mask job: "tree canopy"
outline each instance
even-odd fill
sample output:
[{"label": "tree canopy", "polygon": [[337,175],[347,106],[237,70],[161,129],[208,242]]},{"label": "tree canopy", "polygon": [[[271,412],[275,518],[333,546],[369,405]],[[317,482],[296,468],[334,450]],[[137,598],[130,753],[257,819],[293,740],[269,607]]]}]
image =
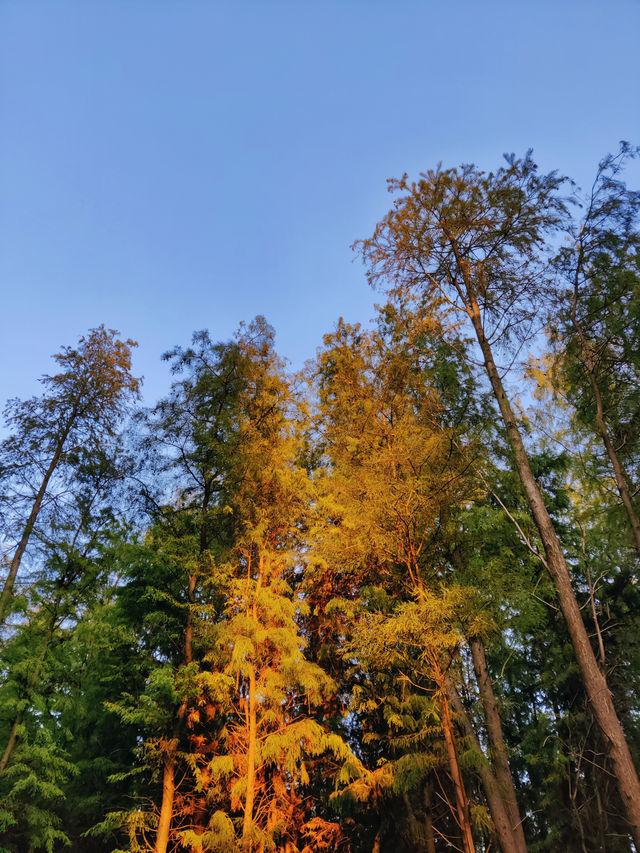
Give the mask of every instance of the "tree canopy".
[{"label": "tree canopy", "polygon": [[638,152],[626,144],[602,161],[587,194],[556,173],[540,174],[530,152],[488,173],[470,164],[389,182],[396,201],[369,238],[356,243],[370,281],[384,296],[371,324],[337,322],[303,372],[293,373],[275,351],[275,332],[262,316],[240,326],[232,339],[216,342],[205,329],[164,355],[174,380],[166,396],[148,410],[135,406],[140,384],[131,371],[131,342],[100,326],[54,356],[58,372],[44,377],[41,397],[8,403],[0,463],[3,592],[0,601],[0,851],[314,853],[318,851],[464,853],[618,853],[640,849],[640,591],[638,343],[640,339],[640,194],[624,185],[624,165]]}]

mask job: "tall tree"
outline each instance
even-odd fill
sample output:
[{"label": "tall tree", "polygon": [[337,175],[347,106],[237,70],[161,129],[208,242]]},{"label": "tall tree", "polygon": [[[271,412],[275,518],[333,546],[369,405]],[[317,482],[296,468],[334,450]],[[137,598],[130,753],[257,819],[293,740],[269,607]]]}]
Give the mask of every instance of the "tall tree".
[{"label": "tall tree", "polygon": [[[220,500],[229,463],[230,443],[235,431],[239,394],[244,385],[246,364],[236,342],[215,344],[204,330],[195,334],[191,347],[174,349],[164,356],[177,377],[167,398],[159,402],[146,419],[143,446],[148,452],[147,461],[156,481],[143,486],[143,500],[153,521],[152,549],[157,551],[162,563],[170,562],[175,581],[170,588],[173,610],[183,611],[184,621],[180,646],[170,657],[176,668],[195,673],[199,668],[203,652],[195,653],[195,637],[198,627],[198,614],[212,610],[214,616],[221,603],[221,584],[215,580],[215,557],[230,545],[231,526]],[[162,795],[154,851],[164,853],[177,826],[172,828],[179,757],[180,745],[187,737],[189,701],[193,699],[193,688],[188,679],[182,685],[187,691],[179,700],[168,731],[160,741],[163,765]],[[165,495],[171,489],[174,501],[167,502]]]},{"label": "tall tree", "polygon": [[[325,482],[317,475],[326,501],[318,505],[329,521],[319,528],[318,555],[324,559],[318,583],[325,585],[333,560],[345,579],[342,595],[350,598],[371,583],[400,600],[409,599],[401,615],[390,613],[377,628],[377,634],[398,636],[415,606],[411,599],[445,593],[452,577],[446,521],[456,503],[473,499],[469,478],[471,450],[462,451],[459,416],[464,408],[464,369],[456,373],[451,361],[440,360],[442,346],[436,334],[437,316],[425,322],[389,304],[380,315],[380,329],[368,333],[340,322],[335,335],[325,337],[327,347],[319,356],[319,380],[322,432],[328,464]],[[437,696],[442,729],[456,801],[456,818],[462,827],[465,850],[472,844],[463,782],[458,762],[447,687],[452,687],[446,642],[441,660],[428,641],[428,631],[422,637],[423,650],[421,690]],[[502,787],[487,766],[484,778],[491,810],[502,848],[506,851],[525,850],[512,781],[502,751]],[[387,703],[407,707],[418,698],[404,698],[410,682],[403,682],[401,701],[391,689]],[[365,684],[384,657],[380,650],[366,657],[370,662]],[[364,648],[358,636],[366,627],[358,622],[350,647]],[[367,693],[358,706],[369,708],[376,704]],[[498,716],[493,712],[493,733],[501,731]],[[411,743],[411,736],[399,734],[395,741]],[[466,417],[471,420],[478,415],[467,405]],[[408,657],[404,664],[406,678],[412,667]],[[424,660],[429,659],[429,677],[425,676]],[[416,721],[415,745],[422,724]],[[447,646],[455,654],[457,639]],[[373,693],[379,698],[384,689],[376,688]],[[450,625],[449,636],[457,635]],[[371,723],[363,718],[364,729]]]},{"label": "tall tree", "polygon": [[[206,333],[195,335],[192,347],[167,354],[177,378],[170,395],[146,419],[146,446],[155,457],[154,467],[160,488],[172,494],[169,503],[147,486],[145,496],[154,519],[145,546],[158,575],[153,582],[153,610],[170,610],[174,647],[164,653],[148,683],[146,705],[154,708],[155,731],[147,725],[147,757],[161,765],[161,800],[140,824],[138,812],[125,818],[143,848],[162,852],[176,845],[195,850],[208,846],[238,845],[247,850],[272,845],[274,840],[336,833],[338,828],[311,811],[312,798],[299,795],[312,771],[320,773],[319,755],[327,751],[344,754],[346,746],[308,714],[335,686],[318,666],[304,659],[301,625],[305,604],[293,591],[302,568],[302,531],[308,510],[310,481],[297,459],[301,446],[298,408],[292,384],[273,348],[273,330],[258,317],[228,343],[213,344]],[[128,698],[117,709],[124,720],[134,720],[144,728],[144,704]],[[135,588],[151,579],[148,565],[136,568]],[[136,590],[127,588],[121,597],[131,599]]]},{"label": "tall tree", "polygon": [[348,752],[340,738],[321,725],[312,712],[337,687],[320,667],[304,658],[305,641],[301,624],[307,606],[295,592],[303,566],[303,531],[307,523],[312,485],[301,463],[301,422],[304,413],[295,397],[294,386],[273,349],[273,331],[259,317],[239,336],[238,343],[246,368],[224,481],[225,500],[234,530],[228,565],[232,576],[225,622],[218,637],[219,652],[235,682],[223,756],[209,764],[213,776],[227,781],[229,819],[242,804],[242,824],[238,836],[243,851],[298,844],[304,837],[339,834],[337,826],[321,818],[311,796],[301,795],[312,774],[319,771],[320,756],[327,751],[342,759]]},{"label": "tall tree", "polygon": [[391,182],[391,189],[403,194],[375,230],[374,235],[360,244],[371,284],[384,283],[406,298],[414,298],[426,314],[434,303],[448,305],[456,322],[467,324],[477,340],[485,370],[499,408],[515,462],[544,550],[546,566],[553,580],[588,696],[610,752],[635,844],[640,847],[640,781],[604,675],[597,662],[572,584],[561,542],[535,478],[520,428],[493,351],[513,339],[522,342],[537,324],[539,303],[550,279],[547,239],[565,223],[566,208],[559,194],[562,181],[555,173],[540,176],[530,154],[523,159],[509,157],[505,166],[492,173],[483,173],[470,164],[454,169],[429,171],[413,183],[407,177]]},{"label": "tall tree", "polygon": [[2,535],[6,543],[16,542],[0,598],[0,626],[5,619],[12,600],[16,577],[47,497],[50,511],[55,511],[56,496],[62,501],[63,486],[53,494],[51,490],[56,478],[63,483],[73,477],[74,468],[91,454],[104,452],[131,400],[138,394],[140,381],[131,375],[131,348],[136,345],[133,340],[121,341],[117,332],[100,326],[79,339],[77,347],[65,347],[54,358],[61,372],[41,379],[45,394],[26,401],[12,400],[6,408],[6,421],[13,431],[0,447],[0,475],[3,487],[2,501],[6,512]]}]

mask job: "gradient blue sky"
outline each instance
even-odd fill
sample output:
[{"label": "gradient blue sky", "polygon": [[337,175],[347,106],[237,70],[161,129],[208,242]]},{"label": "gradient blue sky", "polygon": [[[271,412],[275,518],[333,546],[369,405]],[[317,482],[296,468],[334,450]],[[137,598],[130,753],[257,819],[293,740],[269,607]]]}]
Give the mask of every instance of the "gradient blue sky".
[{"label": "gradient blue sky", "polygon": [[227,339],[241,321],[263,313],[276,328],[278,349],[297,366],[310,357],[340,315],[351,321],[370,319],[375,298],[349,248],[354,239],[367,236],[390,204],[385,178],[464,161],[493,169],[503,152],[533,149],[543,169],[556,168],[587,184],[599,158],[624,138],[640,144],[640,0],[524,2],[413,2],[369,0],[226,2],[187,0],[0,0],[0,274],[3,291],[0,330],[0,398],[35,394],[37,377],[53,368],[48,356],[100,322],[140,341],[134,367],[145,376],[145,400],[150,403],[167,390],[169,378],[159,354],[177,343],[187,344],[194,329],[209,328],[214,338]]}]

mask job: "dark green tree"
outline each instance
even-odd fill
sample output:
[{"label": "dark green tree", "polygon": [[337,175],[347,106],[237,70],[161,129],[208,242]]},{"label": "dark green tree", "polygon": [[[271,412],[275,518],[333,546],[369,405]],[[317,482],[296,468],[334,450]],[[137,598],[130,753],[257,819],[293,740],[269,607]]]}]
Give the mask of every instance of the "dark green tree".
[{"label": "dark green tree", "polygon": [[76,348],[66,346],[54,358],[61,372],[41,379],[45,394],[26,401],[13,400],[8,404],[5,414],[11,433],[0,448],[0,480],[2,487],[3,525],[1,532],[7,551],[12,552],[0,599],[0,626],[4,622],[14,596],[14,587],[23,558],[42,514],[46,509],[46,525],[56,524],[58,512],[62,512],[66,494],[73,493],[72,483],[76,470],[94,456],[105,455],[132,400],[137,396],[140,382],[131,375],[131,348],[136,345],[132,340],[120,341],[117,331],[99,326],[80,339]]}]

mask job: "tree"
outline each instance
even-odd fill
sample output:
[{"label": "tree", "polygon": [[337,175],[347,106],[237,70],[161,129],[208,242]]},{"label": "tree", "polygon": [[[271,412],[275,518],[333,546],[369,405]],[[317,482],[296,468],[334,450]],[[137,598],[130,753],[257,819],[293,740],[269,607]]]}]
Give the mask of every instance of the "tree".
[{"label": "tree", "polygon": [[311,497],[311,481],[301,464],[303,411],[294,395],[294,386],[273,349],[273,331],[258,317],[237,339],[246,368],[223,480],[226,506],[233,525],[233,543],[227,556],[231,577],[226,615],[217,637],[218,658],[234,681],[222,755],[208,763],[208,775],[219,802],[226,802],[227,821],[242,807],[242,822],[238,842],[245,851],[297,844],[301,838],[325,834],[336,839],[339,827],[322,818],[311,796],[301,796],[313,775],[320,772],[321,755],[330,751],[340,761],[349,753],[340,737],[326,729],[312,714],[337,687],[321,668],[304,657],[305,641],[301,625],[308,607],[296,591],[303,566],[303,544]]},{"label": "tree", "polygon": [[140,697],[128,696],[112,706],[122,719],[137,724],[145,740],[144,769],[153,780],[161,775],[160,803],[108,819],[105,829],[124,821],[140,849],[162,852],[173,847],[197,850],[203,847],[257,849],[283,839],[337,834],[337,826],[323,819],[309,797],[299,795],[312,774],[321,773],[321,755],[328,751],[340,756],[347,751],[343,742],[308,713],[335,688],[331,678],[303,656],[305,641],[301,629],[306,604],[294,591],[301,573],[302,532],[310,498],[310,480],[297,458],[301,448],[300,417],[293,387],[273,349],[273,330],[258,317],[227,343],[213,344],[205,332],[195,335],[192,347],[167,354],[177,378],[170,395],[145,418],[146,446],[157,484],[145,486],[144,497],[153,520],[120,598],[135,605],[142,623],[163,624],[163,632],[149,630],[144,641],[157,647],[146,690]]},{"label": "tree", "polygon": [[[120,341],[117,331],[99,326],[80,339],[76,348],[65,347],[54,358],[61,369],[56,375],[43,377],[44,395],[26,401],[12,400],[6,408],[6,421],[13,431],[0,447],[0,475],[3,487],[3,504],[7,511],[5,525],[2,535],[6,542],[17,541],[0,597],[0,626],[5,619],[12,599],[15,582],[26,550],[45,504],[50,517],[55,515],[63,501],[64,484],[72,480],[77,466],[92,455],[104,452],[131,400],[138,395],[140,381],[131,375],[131,348],[136,345],[133,340]],[[57,477],[60,490],[52,496],[51,489]],[[26,521],[21,513],[26,505]]]},{"label": "tree", "polygon": [[[427,629],[412,643],[423,649],[405,657],[401,698],[397,695],[381,649],[367,650],[377,635],[407,646],[410,640],[400,639],[404,625],[417,624],[415,599],[430,603],[432,612],[450,593],[450,585],[463,581],[451,567],[451,531],[458,523],[448,522],[457,504],[472,501],[474,489],[469,477],[475,442],[469,442],[463,451],[462,431],[480,415],[465,400],[472,383],[462,364],[442,359],[442,346],[437,336],[438,317],[421,320],[399,306],[388,305],[380,312],[378,329],[369,333],[341,322],[334,335],[326,336],[318,367],[321,431],[327,462],[326,471],[315,474],[325,499],[318,505],[326,520],[318,525],[317,557],[322,560],[317,584],[325,587],[332,571],[342,573],[342,597],[369,599],[368,584],[379,588],[379,596],[404,605],[380,617],[373,632],[367,629],[365,620],[347,626],[351,638],[345,655],[369,661],[366,671],[352,689],[363,697],[355,703],[362,716],[362,727],[372,739],[372,708],[378,708],[415,732],[398,731],[389,747],[423,767],[408,778],[424,780],[426,753],[416,754],[424,721],[411,719],[427,695],[434,696],[444,740],[441,749],[434,741],[432,720],[422,750],[441,750],[452,778],[456,820],[463,833],[461,843],[469,850],[472,843],[468,807],[455,744],[456,737],[449,709],[451,693],[461,708],[452,677],[451,660],[457,653],[460,635],[451,623],[446,630],[429,617],[429,606],[419,610],[424,624],[433,626],[433,638]],[[499,784],[484,757],[476,735],[477,756],[483,768],[482,777],[498,837],[504,852],[526,849],[504,748],[494,750]],[[488,702],[492,740],[499,747],[500,719]],[[471,638],[478,657],[482,658],[479,638]],[[442,654],[437,652],[437,632],[444,638]],[[490,690],[483,679],[484,695],[489,699]]]},{"label": "tree", "polygon": [[483,173],[470,164],[457,169],[429,171],[411,184],[406,177],[390,183],[390,189],[403,193],[387,216],[378,224],[372,237],[360,243],[371,284],[388,283],[393,292],[414,300],[426,314],[432,305],[447,305],[455,322],[467,324],[477,340],[483,364],[501,415],[515,462],[543,546],[546,566],[553,580],[589,699],[609,750],[635,842],[640,847],[640,782],[604,676],[597,662],[572,585],[563,549],[532,469],[522,434],[493,352],[511,341],[524,342],[538,321],[537,309],[552,276],[546,260],[550,247],[544,242],[566,222],[566,207],[559,193],[563,181],[556,174],[540,175],[529,153],[523,160],[508,156],[506,165],[493,173]]},{"label": "tree", "polygon": [[[78,618],[100,585],[98,555],[116,525],[113,507],[124,471],[122,445],[116,428],[139,386],[130,373],[130,349],[134,342],[120,342],[116,332],[100,328],[81,339],[77,349],[66,348],[55,358],[65,370],[43,380],[49,393],[24,403],[13,401],[7,408],[9,422],[15,430],[1,445],[4,541],[17,541],[0,601],[5,616],[19,602],[22,611],[5,627],[2,666],[5,677],[0,698],[0,714],[5,725],[0,758],[1,794],[18,837],[26,822],[34,840],[54,838],[58,817],[43,804],[62,801],[67,777],[77,770],[67,759],[64,738],[58,724],[62,691],[57,688],[55,675],[65,671],[57,662]],[[13,593],[18,570],[29,545],[31,583],[18,599]],[[44,831],[49,823],[53,834]]]},{"label": "tree", "polygon": [[[147,552],[159,575],[152,579],[144,565],[134,584],[151,582],[155,613],[162,609],[170,611],[175,645],[163,658],[174,675],[165,674],[174,684],[166,694],[168,701],[178,700],[176,706],[160,714],[164,730],[153,732],[148,744],[155,743],[154,755],[162,759],[162,800],[157,817],[154,850],[163,853],[179,828],[175,825],[176,773],[187,760],[189,750],[188,711],[198,695],[197,678],[201,675],[203,649],[198,650],[195,636],[203,621],[202,614],[214,621],[222,605],[222,594],[228,580],[217,571],[216,559],[230,547],[232,530],[222,497],[236,423],[238,397],[244,385],[246,365],[237,342],[213,343],[206,331],[194,334],[191,348],[177,348],[165,354],[176,379],[167,398],[159,402],[144,420],[145,435],[141,445],[147,454],[143,462],[154,476],[153,482],[143,484],[142,499],[152,522],[147,539]],[[188,825],[188,831],[202,831],[202,827]],[[174,497],[170,502],[165,497],[170,489]]]}]

